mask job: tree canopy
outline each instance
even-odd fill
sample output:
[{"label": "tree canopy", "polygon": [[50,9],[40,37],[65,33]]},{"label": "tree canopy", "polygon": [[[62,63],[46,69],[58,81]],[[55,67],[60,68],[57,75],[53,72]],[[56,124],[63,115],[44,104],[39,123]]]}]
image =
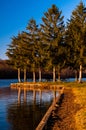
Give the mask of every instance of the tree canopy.
[{"label": "tree canopy", "polygon": [[[12,37],[12,41],[8,46],[8,48],[6,54],[8,56],[10,64],[17,68],[21,68],[22,69],[26,68],[26,69],[30,68],[34,73],[34,79],[35,77],[35,71],[37,71],[39,67],[40,73],[41,75],[41,69],[47,68],[48,70],[52,68],[53,68],[53,72],[54,80],[52,81],[55,81],[55,74],[56,68],[58,71],[58,75],[63,67],[71,67],[76,70],[82,70],[82,66],[85,67],[86,67],[86,18],[85,7],[83,3],[81,1],[80,3],[72,13],[70,19],[68,20],[66,26],[64,23],[64,16],[62,16],[62,11],[61,11],[54,5],[45,12],[43,17],[42,18],[42,22],[39,26],[34,19],[30,19],[26,28],[26,30],[24,33],[23,31],[15,37],[15,36]],[[80,76],[82,72],[83,71],[80,71]],[[81,78],[82,78],[82,76],[78,77]]]}]

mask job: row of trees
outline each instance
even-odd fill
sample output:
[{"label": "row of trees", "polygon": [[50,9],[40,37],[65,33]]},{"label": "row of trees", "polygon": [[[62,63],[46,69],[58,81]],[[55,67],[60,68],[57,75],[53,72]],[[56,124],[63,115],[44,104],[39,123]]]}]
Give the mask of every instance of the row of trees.
[{"label": "row of trees", "polygon": [[12,38],[12,42],[8,45],[8,48],[6,54],[9,58],[8,62],[15,67],[18,68],[18,79],[20,83],[20,77],[20,69],[24,69],[24,81],[26,81],[26,70],[28,69],[32,71],[33,71],[33,80],[35,83],[35,73],[38,69],[39,71],[39,81],[41,81],[41,70],[44,69],[48,70],[52,69],[53,71],[53,82],[55,82],[56,78],[56,69],[58,73],[58,80],[60,80],[60,75],[61,69],[65,67],[69,67],[73,68],[77,73],[79,70],[79,82],[81,82],[82,78],[82,66],[85,67],[86,65],[86,18],[85,7],[83,3],[81,2],[72,13],[70,20],[67,21],[67,25],[65,27],[64,22],[64,16],[62,16],[62,11],[58,11],[60,10],[55,6],[57,5],[52,5],[52,7],[48,9],[48,11],[44,13],[44,15],[42,18],[42,24],[38,25],[37,25],[35,20],[34,19],[30,19],[28,24],[26,28],[28,30],[20,32],[17,37],[13,36]]}]

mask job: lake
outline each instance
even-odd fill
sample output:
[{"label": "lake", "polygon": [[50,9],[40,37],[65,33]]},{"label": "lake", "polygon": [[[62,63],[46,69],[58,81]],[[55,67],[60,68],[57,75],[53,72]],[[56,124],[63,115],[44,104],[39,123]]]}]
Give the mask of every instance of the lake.
[{"label": "lake", "polygon": [[17,80],[0,80],[0,130],[35,130],[35,129],[44,115],[47,110],[51,104],[53,99],[58,95],[58,92],[56,91],[52,91],[48,90],[44,91],[30,91],[18,89],[11,89],[10,87],[10,83],[17,82]]}]

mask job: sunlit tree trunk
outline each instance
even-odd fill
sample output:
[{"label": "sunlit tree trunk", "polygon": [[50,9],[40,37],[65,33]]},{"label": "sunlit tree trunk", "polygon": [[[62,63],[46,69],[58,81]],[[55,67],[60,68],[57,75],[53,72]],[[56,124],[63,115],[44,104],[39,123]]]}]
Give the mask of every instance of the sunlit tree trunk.
[{"label": "sunlit tree trunk", "polygon": [[21,82],[20,75],[20,68],[18,68],[18,82]]},{"label": "sunlit tree trunk", "polygon": [[24,82],[26,82],[26,68],[24,68]]},{"label": "sunlit tree trunk", "polygon": [[82,65],[80,65],[79,76],[79,83],[83,82],[82,81]]},{"label": "sunlit tree trunk", "polygon": [[53,82],[55,82],[56,78],[55,69],[55,65],[53,68]]},{"label": "sunlit tree trunk", "polygon": [[43,81],[42,80],[41,72],[41,68],[39,68],[39,82]]}]

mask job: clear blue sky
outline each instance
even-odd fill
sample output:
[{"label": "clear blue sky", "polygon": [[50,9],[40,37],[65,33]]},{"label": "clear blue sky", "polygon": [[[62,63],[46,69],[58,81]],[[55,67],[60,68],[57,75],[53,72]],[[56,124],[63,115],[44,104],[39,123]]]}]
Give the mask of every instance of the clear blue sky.
[{"label": "clear blue sky", "polygon": [[[8,44],[10,44],[12,35],[13,36],[15,36],[19,33],[18,32],[24,31],[27,25],[28,21],[32,18],[34,18],[39,25],[42,22],[41,19],[43,15],[43,13],[47,11],[47,9],[51,7],[53,5],[51,4],[56,4],[56,6],[60,9],[58,10],[62,10],[62,15],[64,15],[64,20],[66,23],[66,20],[70,18],[71,14],[71,13],[76,7],[80,2],[81,0],[0,0],[0,59],[7,59],[6,55],[5,54],[7,47]],[[82,0],[84,4],[86,5],[86,0]]]}]

